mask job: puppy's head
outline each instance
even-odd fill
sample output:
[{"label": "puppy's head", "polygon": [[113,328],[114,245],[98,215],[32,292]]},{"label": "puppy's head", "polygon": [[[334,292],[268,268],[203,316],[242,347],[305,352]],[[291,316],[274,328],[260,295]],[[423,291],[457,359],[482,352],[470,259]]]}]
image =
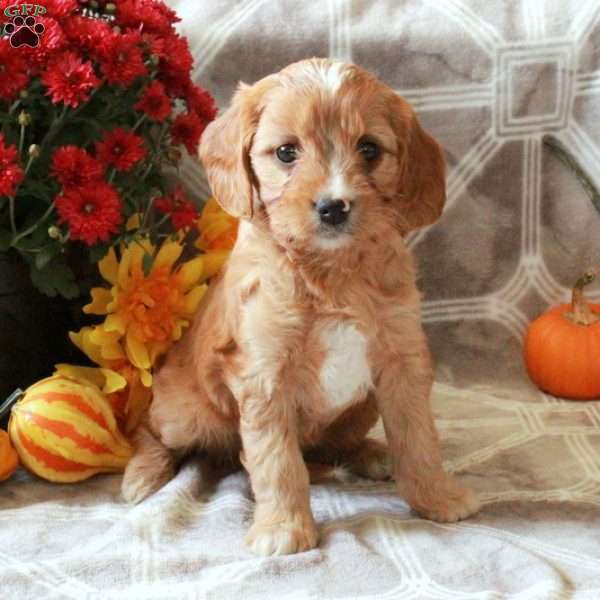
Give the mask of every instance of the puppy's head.
[{"label": "puppy's head", "polygon": [[445,161],[440,147],[420,126],[409,104],[367,72],[355,66],[322,59],[312,59],[297,63],[250,86],[241,85],[229,109],[206,129],[200,148],[200,155],[216,198],[227,212],[241,218],[256,219],[268,226],[274,238],[286,248],[309,252],[339,250],[355,245],[392,225],[403,234],[436,221],[441,213],[445,197]]}]

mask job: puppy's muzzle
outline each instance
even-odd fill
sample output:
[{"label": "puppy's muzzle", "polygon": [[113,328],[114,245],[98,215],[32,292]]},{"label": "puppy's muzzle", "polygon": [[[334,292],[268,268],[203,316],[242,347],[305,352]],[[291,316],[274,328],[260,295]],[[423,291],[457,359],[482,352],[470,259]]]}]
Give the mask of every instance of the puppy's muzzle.
[{"label": "puppy's muzzle", "polygon": [[339,199],[323,198],[316,203],[315,208],[319,216],[320,221],[325,225],[336,226],[343,224],[348,218],[351,208],[350,203],[346,200]]}]

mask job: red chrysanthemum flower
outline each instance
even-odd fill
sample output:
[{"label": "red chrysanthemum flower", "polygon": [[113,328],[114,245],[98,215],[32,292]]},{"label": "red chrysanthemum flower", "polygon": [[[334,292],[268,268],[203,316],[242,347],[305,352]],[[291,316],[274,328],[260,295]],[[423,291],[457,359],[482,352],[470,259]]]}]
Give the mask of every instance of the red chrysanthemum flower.
[{"label": "red chrysanthemum flower", "polygon": [[210,122],[215,118],[217,111],[214,100],[210,94],[205,90],[195,85],[190,82],[185,95],[185,100],[189,110],[197,114],[203,121]]},{"label": "red chrysanthemum flower", "polygon": [[14,196],[17,186],[21,183],[24,177],[24,172],[17,162],[18,156],[18,151],[15,145],[5,145],[4,135],[0,133],[0,197],[5,196]]},{"label": "red chrysanthemum flower", "polygon": [[78,8],[78,4],[77,0],[44,0],[43,4],[46,9],[47,15],[56,18],[64,18],[75,12]]},{"label": "red chrysanthemum flower", "polygon": [[178,115],[171,128],[171,136],[174,144],[183,144],[191,155],[196,153],[199,141],[206,125],[196,114],[188,112]]},{"label": "red chrysanthemum flower", "polygon": [[59,224],[67,224],[70,234],[70,239],[83,241],[90,246],[100,241],[107,242],[111,235],[117,233],[123,219],[121,211],[122,203],[120,196],[114,188],[105,182],[96,182],[76,188],[69,188],[56,198],[55,204],[59,217]]},{"label": "red chrysanthemum flower", "polygon": [[138,77],[146,74],[146,68],[144,64],[142,51],[140,45],[142,40],[140,34],[136,32],[131,32],[124,34],[114,33],[103,40],[99,54],[100,66],[109,83],[117,84],[128,86]]},{"label": "red chrysanthemum flower", "polygon": [[165,85],[169,93],[177,97],[183,97],[190,83],[190,75],[193,64],[193,58],[191,54],[187,40],[175,34],[167,36],[164,40],[164,48],[163,53],[158,55],[160,57],[159,68],[159,78]]},{"label": "red chrysanthemum flower", "polygon": [[165,57],[167,55],[166,48],[166,39],[164,36],[155,34],[148,33],[144,33],[142,36],[143,41],[146,46],[149,53],[161,58]]},{"label": "red chrysanthemum flower", "polygon": [[159,81],[153,81],[145,90],[141,99],[133,106],[136,110],[144,112],[153,119],[159,122],[163,122],[171,113],[172,108],[170,98],[166,95],[164,87]]},{"label": "red chrysanthemum flower", "polygon": [[158,211],[168,215],[176,230],[179,230],[191,227],[199,216],[196,208],[192,202],[187,198],[181,188],[177,187],[171,195],[163,197],[157,198],[154,204]]},{"label": "red chrysanthemum flower", "polygon": [[76,107],[89,98],[90,92],[100,84],[100,80],[95,76],[92,64],[88,62],[83,62],[75,52],[69,51],[51,59],[41,77],[43,83],[47,89],[47,95],[50,95],[53,103],[64,102],[67,106]]},{"label": "red chrysanthemum flower", "polygon": [[180,20],[174,11],[166,6],[163,2],[152,0],[123,0],[118,4],[117,17],[117,22],[122,26],[134,28],[149,32],[165,33],[171,30],[172,24]]},{"label": "red chrysanthemum flower", "polygon": [[41,23],[44,27],[44,31],[40,38],[39,44],[36,48],[31,50],[31,60],[35,63],[36,69],[44,67],[52,55],[64,48],[67,43],[67,39],[61,26],[55,18],[45,16],[36,18],[36,23]]},{"label": "red chrysanthemum flower", "polygon": [[96,60],[105,40],[113,34],[111,29],[107,22],[100,20],[74,15],[69,18],[62,24],[64,32],[67,38],[72,46],[81,50],[83,54],[87,55]]},{"label": "red chrysanthemum flower", "polygon": [[59,148],[53,153],[52,160],[51,173],[61,184],[64,188],[79,187],[96,181],[100,181],[104,174],[104,168],[101,163],[82,148],[74,145],[67,145]]},{"label": "red chrysanthemum flower", "polygon": [[14,100],[20,91],[27,86],[30,77],[27,63],[20,52],[15,51],[11,46],[7,38],[0,38],[0,100],[4,100],[10,102]]},{"label": "red chrysanthemum flower", "polygon": [[119,171],[128,171],[138,162],[146,156],[146,151],[143,138],[133,133],[122,128],[116,128],[111,131],[106,133],[100,142],[96,143],[96,154],[100,161],[107,166],[113,166]]}]

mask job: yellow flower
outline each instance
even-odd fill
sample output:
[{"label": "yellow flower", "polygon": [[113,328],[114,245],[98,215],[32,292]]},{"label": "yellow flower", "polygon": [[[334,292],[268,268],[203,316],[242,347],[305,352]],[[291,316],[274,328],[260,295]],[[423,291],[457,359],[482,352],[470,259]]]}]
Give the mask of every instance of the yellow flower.
[{"label": "yellow flower", "polygon": [[[93,288],[92,293],[92,302],[84,307],[84,312],[99,315],[106,315],[103,325],[92,332],[83,333],[81,340],[85,352],[95,361],[125,358],[140,371],[142,381],[146,386],[150,370],[157,357],[166,351],[170,345],[181,337],[184,328],[188,326],[207,288],[206,284],[198,284],[204,277],[204,257],[197,257],[174,269],[174,264],[180,258],[183,248],[178,241],[165,241],[156,254],[153,246],[146,241],[133,243],[122,249],[120,262],[113,248],[99,264],[100,273],[112,288]],[[152,256],[156,255],[148,272],[144,272],[144,256]]]},{"label": "yellow flower", "polygon": [[197,222],[197,226],[199,233],[199,237],[196,243],[197,247],[202,250],[231,250],[236,241],[239,221],[223,210],[214,198],[209,198],[205,204],[200,217]]},{"label": "yellow flower", "polygon": [[117,372],[106,368],[101,368],[77,366],[66,364],[57,364],[55,367],[55,373],[70,379],[87,383],[97,388],[107,395],[124,389],[127,385],[127,380]]},{"label": "yellow flower", "polygon": [[205,275],[208,279],[217,273],[229,255],[237,238],[239,221],[224,211],[214,198],[209,198],[206,202],[201,215],[197,222],[199,236],[196,242],[196,247],[205,252]]},{"label": "yellow flower", "polygon": [[143,384],[140,376],[140,372],[127,362],[123,362],[119,365],[115,365],[116,370],[105,368],[100,368],[77,366],[66,364],[55,364],[55,375],[60,375],[77,382],[89,384],[103,392],[110,404],[121,429],[126,433],[133,431],[139,422],[144,411],[150,404],[152,393],[151,388]]},{"label": "yellow flower", "polygon": [[[207,276],[204,272],[205,257],[197,257],[174,267],[184,250],[180,241],[165,241],[158,250],[146,240],[121,247],[120,262],[113,248],[99,263],[99,271],[112,288],[95,288],[91,290],[92,301],[82,309],[86,313],[106,316],[104,322],[69,334],[71,339],[99,368],[61,364],[56,366],[57,373],[74,380],[88,382],[105,393],[120,424],[127,433],[133,431],[151,400],[152,367],[157,357],[182,335],[183,329],[189,325],[207,286],[200,283]],[[145,257],[154,258],[145,270]]]}]

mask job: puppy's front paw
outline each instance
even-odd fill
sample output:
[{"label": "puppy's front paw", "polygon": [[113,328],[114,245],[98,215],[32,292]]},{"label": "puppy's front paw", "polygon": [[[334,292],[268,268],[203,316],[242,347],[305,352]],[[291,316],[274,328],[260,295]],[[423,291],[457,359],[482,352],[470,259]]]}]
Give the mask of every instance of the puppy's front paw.
[{"label": "puppy's front paw", "polygon": [[292,554],[305,551],[316,547],[318,540],[318,533],[314,525],[299,526],[296,522],[285,523],[270,525],[262,525],[258,523],[253,524],[246,537],[245,542],[253,553],[264,556]]},{"label": "puppy's front paw", "polygon": [[443,473],[442,475],[425,483],[421,482],[418,492],[413,498],[409,497],[408,500],[412,508],[422,516],[427,519],[439,522],[454,522],[465,519],[479,511],[480,507],[480,502],[477,496],[471,489],[464,486],[450,475]]}]

